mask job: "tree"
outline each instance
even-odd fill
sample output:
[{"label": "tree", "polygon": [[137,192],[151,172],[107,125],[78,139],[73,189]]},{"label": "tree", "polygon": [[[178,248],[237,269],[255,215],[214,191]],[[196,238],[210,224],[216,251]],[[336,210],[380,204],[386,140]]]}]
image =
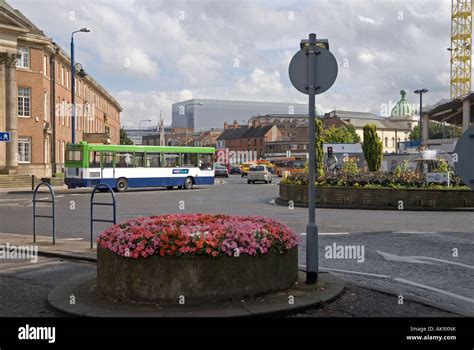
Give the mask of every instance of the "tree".
[{"label": "tree", "polygon": [[120,144],[123,145],[132,145],[134,144],[133,140],[130,139],[127,135],[126,131],[122,128],[120,130]]},{"label": "tree", "polygon": [[323,126],[322,122],[319,118],[315,118],[315,151],[316,173],[316,177],[320,177],[324,175],[323,160],[323,141],[322,134]]},{"label": "tree", "polygon": [[322,134],[323,142],[326,143],[358,143],[361,141],[359,136],[356,132],[355,127],[350,124],[348,125],[344,125],[340,127],[336,127],[333,125],[331,125],[327,128],[323,130]]},{"label": "tree", "polygon": [[370,172],[378,171],[380,169],[382,157],[383,147],[382,142],[378,136],[376,132],[376,126],[373,124],[368,124],[363,127],[364,137],[362,147],[365,159],[367,163]]}]

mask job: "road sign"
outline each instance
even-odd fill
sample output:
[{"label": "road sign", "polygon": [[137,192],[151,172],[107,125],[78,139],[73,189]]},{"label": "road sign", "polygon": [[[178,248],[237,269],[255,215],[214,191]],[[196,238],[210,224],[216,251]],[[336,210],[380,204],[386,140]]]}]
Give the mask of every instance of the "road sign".
[{"label": "road sign", "polygon": [[447,183],[449,188],[450,182],[450,177],[449,172],[440,172],[436,173],[428,172],[426,174],[426,181],[429,183]]},{"label": "road sign", "polygon": [[474,127],[472,127],[466,131],[459,140],[456,145],[454,153],[455,153],[454,162],[456,173],[462,180],[464,183],[472,189],[474,189],[474,159],[473,155],[474,149]]},{"label": "road sign", "polygon": [[[338,72],[338,67],[337,62],[333,54],[328,50],[317,46],[315,50],[316,54],[315,81],[316,81],[316,94],[320,94],[328,90],[335,82]],[[306,94],[309,94],[308,88],[309,84],[309,72],[308,57],[306,49],[302,49],[293,56],[289,66],[289,72],[290,80],[294,87],[299,91]]]},{"label": "road sign", "polygon": [[10,142],[11,137],[10,136],[10,132],[0,132],[0,142]]}]

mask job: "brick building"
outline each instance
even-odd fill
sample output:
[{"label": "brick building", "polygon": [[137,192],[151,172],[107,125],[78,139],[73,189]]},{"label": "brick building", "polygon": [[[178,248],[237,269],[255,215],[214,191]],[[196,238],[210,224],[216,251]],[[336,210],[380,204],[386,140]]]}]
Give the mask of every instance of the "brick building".
[{"label": "brick building", "polygon": [[[61,172],[64,164],[64,152],[66,144],[71,141],[72,126],[71,119],[71,84],[70,57],[52,39],[48,37],[19,11],[12,8],[2,0],[0,6],[0,129],[11,132],[11,142],[0,144],[0,169],[1,173],[20,174],[33,174],[40,177],[49,176],[53,173]],[[118,102],[100,85],[90,75],[76,76],[76,143],[89,137],[96,140],[99,133],[102,141],[119,144],[120,134],[120,113],[122,109]]]},{"label": "brick building", "polygon": [[269,142],[281,140],[281,134],[276,125],[261,125],[257,126],[245,125],[238,125],[237,120],[230,126],[226,123],[224,123],[224,130],[221,135],[216,139],[218,149],[227,149],[230,151],[240,152],[244,151],[251,152],[255,152],[257,158],[263,158],[265,149],[265,144]]}]

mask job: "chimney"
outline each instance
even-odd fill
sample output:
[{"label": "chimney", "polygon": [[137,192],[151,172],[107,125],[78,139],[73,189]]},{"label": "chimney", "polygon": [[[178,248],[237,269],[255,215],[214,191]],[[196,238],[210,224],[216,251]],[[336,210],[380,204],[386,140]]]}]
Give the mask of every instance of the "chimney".
[{"label": "chimney", "polygon": [[228,123],[226,122],[224,122],[224,130],[227,130],[228,128]]},{"label": "chimney", "polygon": [[233,124],[233,128],[236,129],[239,127],[237,120],[234,120]]}]

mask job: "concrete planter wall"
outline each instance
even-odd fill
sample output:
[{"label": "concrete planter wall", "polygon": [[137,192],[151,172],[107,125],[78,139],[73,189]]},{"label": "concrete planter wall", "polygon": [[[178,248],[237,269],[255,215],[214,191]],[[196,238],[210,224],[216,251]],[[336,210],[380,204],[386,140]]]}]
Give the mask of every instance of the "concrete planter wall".
[{"label": "concrete planter wall", "polygon": [[[419,189],[390,189],[368,188],[323,187],[317,187],[316,192],[316,203],[317,207],[335,208],[399,210],[399,201],[403,201],[403,210],[474,210],[474,191],[457,189],[449,190]],[[280,204],[287,204],[291,199],[296,206],[308,206],[308,190],[307,186],[297,185],[279,184],[279,197],[276,201]]]},{"label": "concrete planter wall", "polygon": [[239,257],[220,256],[215,258],[204,256],[192,256],[170,257],[152,256],[141,259],[132,259],[123,257],[102,248],[98,248],[97,274],[97,289],[102,295],[117,300],[148,303],[160,303],[177,304],[180,296],[184,296],[186,304],[222,300],[234,299],[287,289],[293,285],[298,279],[297,263],[298,263],[297,246],[283,254],[276,254],[270,253],[262,256],[252,257],[244,254]]}]

